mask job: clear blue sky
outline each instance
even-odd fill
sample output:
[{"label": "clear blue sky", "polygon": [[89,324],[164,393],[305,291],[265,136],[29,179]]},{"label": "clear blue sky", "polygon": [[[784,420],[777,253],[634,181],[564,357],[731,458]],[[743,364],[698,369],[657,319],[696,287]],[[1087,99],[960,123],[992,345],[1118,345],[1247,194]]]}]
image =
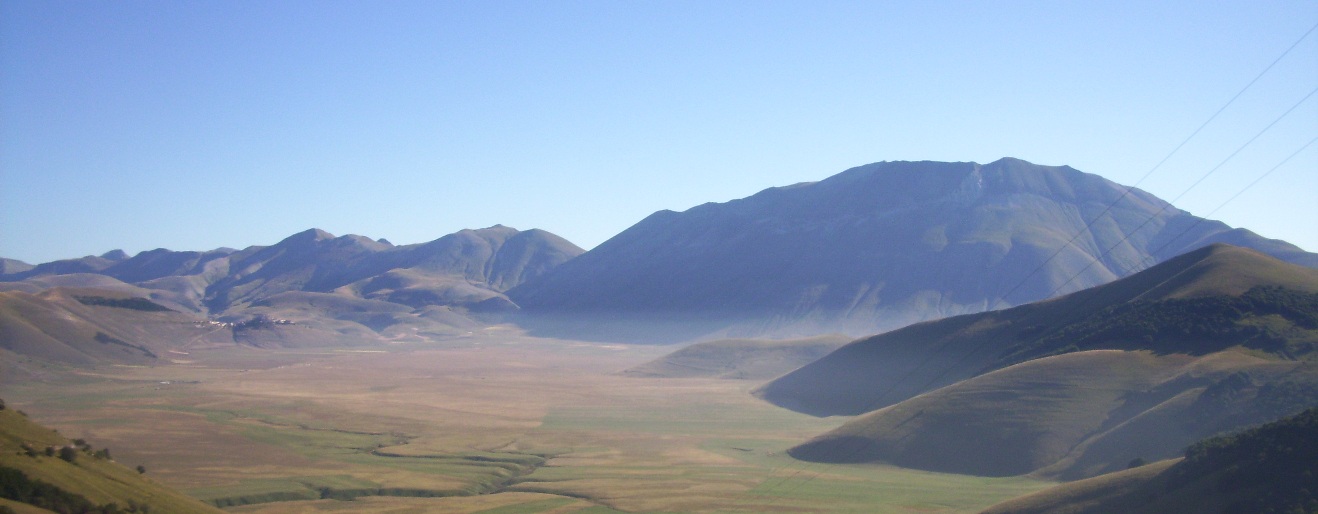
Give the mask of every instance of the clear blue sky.
[{"label": "clear blue sky", "polygon": [[[655,211],[743,197],[768,187],[819,180],[850,167],[883,160],[992,161],[1007,155],[1049,165],[1065,164],[1131,185],[1318,21],[1318,1],[1167,2],[977,1],[939,2],[570,2],[258,2],[254,1],[76,2],[5,0],[0,8],[0,255],[35,263],[122,248],[130,253],[161,247],[184,251],[271,243],[310,227],[407,243],[424,242],[458,230],[496,224],[549,230],[589,249]],[[1315,32],[1140,187],[1170,200],[1318,85],[1318,39]],[[1211,216],[1318,252],[1318,144]],[[1203,216],[1318,134],[1318,102],[1314,96],[1176,204]]]}]

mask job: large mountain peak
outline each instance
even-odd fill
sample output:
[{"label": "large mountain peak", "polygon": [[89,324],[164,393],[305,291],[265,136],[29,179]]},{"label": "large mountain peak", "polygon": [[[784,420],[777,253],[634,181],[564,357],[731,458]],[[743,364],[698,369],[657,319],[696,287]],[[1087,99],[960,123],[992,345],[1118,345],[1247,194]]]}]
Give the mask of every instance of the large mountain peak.
[{"label": "large mountain peak", "polygon": [[842,330],[853,335],[872,334],[923,320],[1030,302],[1083,289],[1134,273],[1164,259],[1216,241],[1251,247],[1291,262],[1318,266],[1318,255],[1174,209],[1152,195],[1066,166],[1041,166],[1010,157],[990,163],[910,161],[880,162],[852,168],[820,181],[767,189],[747,198],[701,205],[682,212],[659,211],[580,257],[509,292],[547,335],[648,340],[736,336],[803,336]]}]

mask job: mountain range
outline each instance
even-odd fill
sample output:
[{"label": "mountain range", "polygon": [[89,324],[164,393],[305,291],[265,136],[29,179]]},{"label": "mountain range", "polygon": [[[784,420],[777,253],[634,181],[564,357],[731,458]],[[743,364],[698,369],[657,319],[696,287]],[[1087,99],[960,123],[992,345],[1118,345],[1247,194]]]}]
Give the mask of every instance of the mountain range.
[{"label": "mountain range", "polygon": [[[1180,502],[1222,480],[1218,468],[1166,461],[1139,469],[1137,463],[1175,457],[1196,440],[1295,414],[1318,403],[1318,255],[1182,211],[1147,193],[1063,166],[1041,166],[1010,158],[990,163],[884,162],[854,168],[821,181],[769,189],[740,200],[656,213],[588,252],[549,232],[496,226],[451,234],[427,243],[399,246],[385,240],[307,230],[272,245],[195,251],[151,250],[132,255],[120,251],[35,265],[0,259],[0,354],[21,356],[37,365],[7,367],[10,381],[56,362],[72,365],[188,363],[190,352],[220,346],[288,347],[373,345],[460,337],[496,323],[516,323],[533,335],[643,343],[694,342],[664,357],[621,372],[635,377],[768,380],[751,392],[775,405],[816,416],[849,416],[845,423],[787,450],[797,460],[833,463],[884,463],[939,472],[1075,480],[1104,476],[1004,506],[1062,512],[1096,494],[1122,505],[1184,482],[1190,488],[1159,501]],[[1311,432],[1313,415],[1299,418]]]},{"label": "mountain range", "polygon": [[430,305],[472,305],[502,296],[502,292],[583,252],[580,248],[557,236],[541,230],[520,231],[498,225],[486,229],[461,231],[424,244],[400,246],[355,235],[336,237],[317,228],[298,233],[270,246],[254,246],[240,251],[224,248],[205,252],[156,249],[129,257],[121,251],[36,265],[0,276],[3,281],[12,282],[55,275],[96,274],[144,287],[174,292],[173,301],[189,310],[217,314],[283,292],[296,291],[330,293],[342,288],[366,299],[382,299],[415,307]]},{"label": "mountain range", "polygon": [[313,228],[271,245],[203,251],[150,250],[130,256],[121,251],[33,265],[8,259],[0,262],[0,300],[45,314],[41,322],[10,311],[0,333],[61,334],[66,345],[94,347],[107,337],[159,351],[150,334],[131,334],[102,319],[127,312],[79,302],[74,297],[139,298],[204,321],[229,324],[233,341],[260,346],[363,344],[457,336],[494,322],[513,322],[540,336],[659,343],[753,337],[867,336],[922,321],[1022,304],[1106,283],[1193,249],[1220,241],[1251,248],[1292,263],[1318,267],[1318,256],[1282,242],[1190,215],[1150,195],[1068,167],[1042,166],[1008,158],[991,163],[883,162],[853,168],[822,181],[769,189],[743,199],[702,205],[683,212],[659,211],[588,252],[549,232],[496,226],[451,234],[427,243],[399,246],[357,235],[335,236]]},{"label": "mountain range", "polygon": [[400,246],[355,235],[337,237],[320,230],[306,230],[269,246],[203,251],[149,250],[130,257],[121,251],[30,266],[8,261],[0,283],[0,346],[67,362],[88,363],[105,357],[120,360],[157,359],[170,350],[183,351],[182,346],[239,342],[259,346],[353,345],[453,336],[488,324],[488,318],[516,309],[503,292],[580,254],[582,250],[556,235],[540,230],[519,231],[502,225],[458,232],[424,244]]}]

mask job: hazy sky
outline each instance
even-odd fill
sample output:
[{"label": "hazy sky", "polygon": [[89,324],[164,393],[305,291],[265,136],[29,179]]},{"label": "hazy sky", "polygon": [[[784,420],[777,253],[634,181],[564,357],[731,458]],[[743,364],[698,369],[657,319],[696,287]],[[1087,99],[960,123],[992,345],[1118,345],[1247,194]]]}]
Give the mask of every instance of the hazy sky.
[{"label": "hazy sky", "polygon": [[[1094,173],[1132,185],[1318,21],[1318,1],[777,2],[485,1],[460,2],[50,1],[5,0],[0,8],[0,255],[35,263],[122,248],[130,253],[161,247],[184,251],[271,243],[310,227],[416,244],[459,230],[496,224],[549,230],[589,249],[655,211],[744,197],[768,187],[819,180],[850,167],[883,160],[991,161],[1007,156]],[[1140,187],[1170,201],[1318,86],[1318,36],[1315,31]],[[1318,252],[1318,148],[1317,143],[1210,217]],[[1316,94],[1175,204],[1202,217],[1318,135],[1318,99]]]}]

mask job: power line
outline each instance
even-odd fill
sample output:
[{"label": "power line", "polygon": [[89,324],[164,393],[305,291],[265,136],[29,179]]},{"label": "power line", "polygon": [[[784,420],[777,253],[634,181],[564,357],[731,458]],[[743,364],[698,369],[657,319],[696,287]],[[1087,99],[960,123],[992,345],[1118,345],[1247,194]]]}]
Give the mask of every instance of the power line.
[{"label": "power line", "polygon": [[[1318,88],[1315,88],[1253,136],[1174,198],[1146,219],[1128,234],[1124,236],[1114,245],[1103,251],[1080,270],[1071,276],[1062,284],[1050,292],[1045,298],[1050,298],[1054,296],[1117,247],[1135,234],[1208,178],[1279,123],[1316,94],[1318,94]],[[1031,277],[1055,258],[1078,238],[1089,231],[1095,223],[1114,208],[1116,204],[1126,197],[1135,186],[1130,186],[1115,200],[1107,205],[1105,209],[1082,229],[1075,234],[1046,260],[1023,278],[1005,293],[989,304],[987,311],[991,311],[1008,297],[1026,284]],[[937,350],[933,352],[915,367],[881,394],[875,402],[876,406],[894,390],[898,384],[903,383],[939,355],[948,343],[946,343]],[[1283,57],[1301,41],[1316,30],[1318,25],[1314,25],[1303,37],[1284,52]],[[1224,110],[1220,109],[1208,120],[1210,121]],[[1228,103],[1228,105],[1241,95],[1237,93]],[[1266,68],[1271,69],[1280,58]],[[1141,181],[1150,176],[1147,173]],[[1204,126],[1195,131],[1196,135]],[[1258,76],[1250,84],[1257,82]],[[1185,145],[1184,141],[1177,149]],[[1164,158],[1163,163],[1168,159]]]},{"label": "power line", "polygon": [[1118,246],[1128,240],[1178,201],[1212,175],[1228,162],[1249,146],[1297,108],[1318,93],[1317,87],[1299,101],[1220,162],[1189,186],[1171,201],[1164,205],[1128,234],[1124,236],[1115,244],[1104,251],[1100,255],[1071,277],[1064,283],[1053,291],[1049,296],[1055,295],[1063,288],[1077,278]]},{"label": "power line", "polygon": [[[989,304],[986,310],[990,311],[1021,287],[1035,274],[1053,260],[1083,234],[1088,233],[1094,224],[1106,215],[1135,188],[1175,155],[1191,140],[1213,121],[1318,28],[1316,23],[1266,67],[1134,184],[1128,187],[1102,211],[1013,287]],[[1114,245],[1104,251],[1047,296],[1052,297],[1149,223],[1174,203],[1183,197],[1315,94],[1318,87],[1308,94],[1191,185],[1173,200],[1165,205]],[[877,398],[865,412],[872,412],[896,389],[897,385],[905,382],[947,348],[949,341],[941,346],[903,376],[900,380],[892,381],[890,386]],[[1316,137],[1213,210],[1215,212],[1283,165],[1316,141]],[[982,349],[982,343],[964,354],[951,366],[945,369],[916,391],[925,390],[944,377]],[[756,496],[763,496],[791,480],[816,463],[809,463],[760,492]],[[1202,221],[1201,218],[1180,234],[1165,243],[1146,259],[1151,258]],[[806,478],[788,493],[800,488],[815,477]],[[776,473],[784,468],[771,469],[771,474]],[[772,506],[775,497],[769,497]]]},{"label": "power line", "polygon": [[1152,258],[1181,237],[1208,219],[1226,205],[1230,203],[1298,155],[1318,141],[1318,137],[1315,137],[1287,157],[1279,163],[1252,181],[1226,200],[1202,217],[1195,220],[1195,222],[1162,245],[1148,256],[1145,260]]},{"label": "power line", "polygon": [[[1142,224],[1109,248],[1087,266],[1075,274],[1066,282],[1054,289],[1049,296],[1055,295],[1069,283],[1089,268],[1093,264],[1126,241],[1150,221],[1155,218],[1165,210],[1166,206],[1164,208],[1153,214]],[[1220,206],[1218,208],[1235,199],[1246,190],[1283,165],[1314,143],[1318,138],[1314,138],[1261,176],[1253,182],[1238,192]],[[964,355],[958,361],[937,376],[932,380],[926,383],[921,389],[926,389],[937,381],[942,379],[950,370],[954,369],[961,364],[980,349],[983,345],[982,344]],[[1199,218],[1196,222],[1175,237],[1178,238],[1203,221],[1206,218]],[[1159,247],[1158,252],[1170,245],[1173,240],[1170,240]],[[1156,253],[1151,253],[1144,261],[1155,257]],[[1079,306],[1074,311],[1082,310]]]},{"label": "power line", "polygon": [[[1251,182],[1215,208],[1212,212],[1215,212],[1240,196],[1249,189],[1286,164],[1298,155],[1318,141],[1318,137],[1315,137]],[[971,350],[961,355],[959,359],[951,365],[947,367],[941,372],[925,383],[916,390],[927,391],[935,383],[944,378],[948,373],[964,364],[986,346],[983,342],[971,348]],[[827,465],[819,462],[810,462],[780,480],[771,487],[766,488],[766,491],[782,486],[800,475],[811,467]],[[1132,231],[1115,244],[1110,247],[1091,263],[1096,262],[1112,250],[1116,248],[1132,236],[1150,220],[1154,219],[1163,211],[1160,210],[1149,217],[1147,221]],[[1188,227],[1164,244],[1157,250],[1147,257],[1144,262],[1155,257],[1157,253],[1168,246],[1178,238],[1182,236],[1204,221],[1207,218],[1199,218],[1189,227]],[[817,474],[806,477],[794,487],[785,491],[783,494],[789,494],[803,486],[818,476]],[[1088,269],[1089,266],[1086,267],[1075,274],[1065,283],[1059,286],[1048,296],[1050,297],[1060,291],[1065,285]],[[896,388],[889,388],[884,394],[880,396],[878,401],[874,402],[871,407],[882,403],[882,399]],[[1072,313],[1081,311],[1085,309],[1087,305],[1082,304],[1072,309]],[[928,363],[931,358],[927,358],[921,365]],[[872,412],[876,409],[871,408],[865,412]],[[770,497],[770,504],[772,504],[774,497]],[[758,494],[762,496],[766,494],[764,491]],[[1209,174],[1217,169],[1215,167],[1214,170],[1210,170]],[[946,347],[946,343],[939,351]],[[1290,110],[1286,112],[1289,114]]]},{"label": "power line", "polygon": [[[1234,151],[1217,165],[1212,168],[1177,196],[1175,201],[1183,197],[1268,131],[1302,104],[1318,93],[1318,88],[1316,88]],[[1112,251],[1127,241],[1174,204],[1167,203],[1147,217],[1143,222],[1097,256],[1084,267],[1075,273],[1067,280],[1052,290],[1045,298],[1050,298],[1056,295],[1095,264],[1099,262]],[[944,371],[923,385],[919,390],[926,389],[961,364],[981,348],[976,347],[962,356],[958,361]],[[1263,176],[1271,173],[1314,142],[1310,142],[1267,172]],[[1170,244],[1170,240],[1157,250],[1160,251]],[[1243,190],[1233,195],[1232,200],[1239,196]],[[1154,259],[1155,252],[1148,257]],[[1246,189],[1254,184],[1251,183]],[[1183,231],[1178,237],[1186,232]]]},{"label": "power line", "polygon": [[[1193,132],[1178,145],[1165,157],[1131,187],[1136,187],[1164,164],[1210,123],[1215,119],[1249,89],[1279,62],[1283,59],[1296,47],[1318,28],[1318,23],[1316,23],[1256,76]],[[1127,193],[1131,189],[1127,187]]]},{"label": "power line", "polygon": [[1084,228],[1077,231],[1071,238],[1031,271],[1015,286],[989,304],[986,309],[990,311],[1013,294],[1032,277],[1055,259],[1068,247],[1084,234],[1089,233],[1091,228],[1125,198],[1182,149],[1190,141],[1195,137],[1291,52],[1295,48],[1318,29],[1318,24],[1315,24],[1293,43],[1190,134],[1185,138],[1170,152],[1135,182],[1124,189],[1121,195],[1107,205],[1105,209],[1089,221]]}]

